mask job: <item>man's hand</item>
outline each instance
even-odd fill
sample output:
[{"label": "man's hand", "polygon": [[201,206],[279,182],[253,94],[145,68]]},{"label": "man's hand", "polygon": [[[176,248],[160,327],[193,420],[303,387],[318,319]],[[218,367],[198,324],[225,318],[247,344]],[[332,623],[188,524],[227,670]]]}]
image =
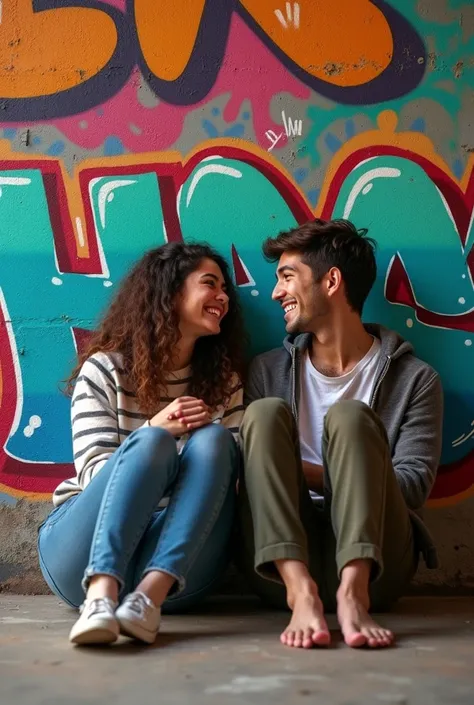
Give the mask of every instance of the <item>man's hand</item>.
[{"label": "man's hand", "polygon": [[158,413],[149,421],[150,426],[163,428],[176,437],[181,436],[190,431],[210,423],[211,421],[211,415],[209,407],[202,400],[192,397],[184,396],[176,399]]},{"label": "man's hand", "polygon": [[303,460],[302,462],[303,472],[307,482],[309,489],[317,492],[322,495],[324,490],[324,470],[323,466],[311,463]]}]

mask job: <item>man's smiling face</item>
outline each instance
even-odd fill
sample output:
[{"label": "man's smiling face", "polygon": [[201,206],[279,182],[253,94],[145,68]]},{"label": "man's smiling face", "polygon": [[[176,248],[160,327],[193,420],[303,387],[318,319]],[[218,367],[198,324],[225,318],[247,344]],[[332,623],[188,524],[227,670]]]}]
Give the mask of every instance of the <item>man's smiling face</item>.
[{"label": "man's smiling face", "polygon": [[329,301],[324,288],[324,279],[319,283],[315,282],[311,268],[303,262],[299,254],[288,252],[281,255],[277,270],[277,283],[272,294],[273,300],[278,301],[284,310],[284,317],[287,332],[293,334],[310,331],[315,332],[323,317],[327,316],[329,312]]}]

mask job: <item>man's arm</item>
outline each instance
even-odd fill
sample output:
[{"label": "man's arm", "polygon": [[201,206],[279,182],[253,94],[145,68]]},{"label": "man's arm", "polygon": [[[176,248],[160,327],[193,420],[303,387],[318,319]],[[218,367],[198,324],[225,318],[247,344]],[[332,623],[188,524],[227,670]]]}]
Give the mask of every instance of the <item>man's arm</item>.
[{"label": "man's arm", "polygon": [[416,510],[421,508],[428,498],[435,481],[441,453],[443,414],[443,395],[440,377],[435,373],[430,379],[414,396],[406,412],[395,447],[392,460],[394,469],[405,500],[409,508]]},{"label": "man's arm", "polygon": [[265,397],[263,377],[259,357],[255,357],[251,362],[248,373],[246,382],[244,386],[244,404],[246,408],[251,402]]},{"label": "man's arm", "polygon": [[302,460],[303,472],[307,482],[309,489],[314,491],[322,495],[324,490],[324,471],[323,466],[311,463],[307,461]]}]

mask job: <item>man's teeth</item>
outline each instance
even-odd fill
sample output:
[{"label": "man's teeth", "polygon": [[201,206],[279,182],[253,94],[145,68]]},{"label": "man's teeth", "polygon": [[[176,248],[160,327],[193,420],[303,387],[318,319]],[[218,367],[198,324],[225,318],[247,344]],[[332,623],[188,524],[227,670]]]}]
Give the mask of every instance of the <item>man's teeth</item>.
[{"label": "man's teeth", "polygon": [[295,309],[296,309],[297,305],[295,304],[289,304],[284,307],[285,314]]}]

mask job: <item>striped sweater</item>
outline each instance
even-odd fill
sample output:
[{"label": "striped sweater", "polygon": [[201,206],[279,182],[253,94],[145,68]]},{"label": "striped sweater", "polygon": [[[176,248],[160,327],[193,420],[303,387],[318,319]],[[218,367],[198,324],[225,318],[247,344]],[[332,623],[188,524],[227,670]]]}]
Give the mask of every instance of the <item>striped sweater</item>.
[{"label": "striped sweater", "polygon": [[[77,379],[72,398],[71,415],[74,461],[76,477],[63,481],[56,489],[53,495],[53,504],[58,506],[71,497],[81,492],[98,473],[114,452],[132,432],[147,423],[148,417],[140,411],[135,394],[131,390],[123,369],[121,356],[117,353],[96,353],[86,360]],[[213,423],[222,423],[237,437],[243,413],[243,391],[242,386],[236,376],[236,384],[231,397],[226,405],[220,405],[213,416]],[[160,404],[155,413],[159,412],[172,401],[178,397],[186,395],[191,368],[187,367],[173,373],[167,381],[166,396],[161,397]],[[185,434],[177,440],[178,453],[184,446],[189,434]]]}]

